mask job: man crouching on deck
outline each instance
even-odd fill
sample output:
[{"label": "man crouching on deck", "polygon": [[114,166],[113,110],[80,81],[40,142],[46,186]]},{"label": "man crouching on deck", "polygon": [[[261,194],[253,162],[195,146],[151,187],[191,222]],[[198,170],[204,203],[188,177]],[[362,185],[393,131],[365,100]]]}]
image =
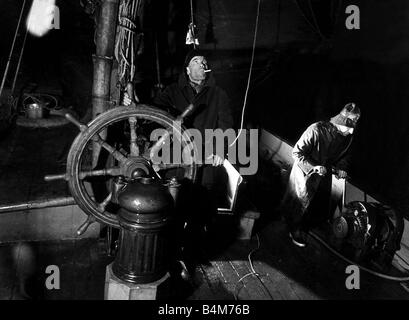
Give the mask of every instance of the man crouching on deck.
[{"label": "man crouching on deck", "polygon": [[360,109],[353,103],[348,103],[339,114],[327,121],[316,122],[308,127],[294,146],[292,154],[294,161],[290,175],[287,189],[281,207],[288,225],[290,238],[295,245],[302,247],[306,246],[305,233],[315,224],[326,221],[330,207],[332,172],[333,170],[338,178],[347,178],[346,168],[348,163],[348,151],[352,141],[352,135],[360,117]]}]

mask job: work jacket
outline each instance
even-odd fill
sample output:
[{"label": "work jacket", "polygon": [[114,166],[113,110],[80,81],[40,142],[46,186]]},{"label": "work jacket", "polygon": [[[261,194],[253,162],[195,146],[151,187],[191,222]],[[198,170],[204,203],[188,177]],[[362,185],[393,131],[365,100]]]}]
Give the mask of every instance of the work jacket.
[{"label": "work jacket", "polygon": [[195,128],[199,130],[204,138],[205,129],[215,129],[219,128],[225,130],[233,127],[233,119],[230,107],[229,99],[225,91],[216,85],[214,77],[211,74],[204,84],[200,92],[197,94],[190,84],[184,72],[179,77],[178,82],[169,85],[159,96],[154,99],[154,104],[161,107],[165,107],[170,113],[181,113],[191,104],[196,106],[195,112],[184,121],[184,125],[188,128]]},{"label": "work jacket", "polygon": [[[233,118],[230,106],[230,102],[226,93],[223,89],[216,85],[214,77],[210,74],[198,94],[191,85],[186,74],[182,72],[177,82],[170,85],[158,96],[154,100],[155,105],[164,109],[175,116],[179,115],[191,104],[196,105],[195,111],[191,115],[184,119],[183,124],[188,129],[193,128],[198,129],[202,136],[202,146],[198,146],[198,148],[202,147],[202,162],[206,161],[206,157],[205,150],[216,150],[214,139],[206,139],[205,132],[206,129],[221,129],[224,131],[233,127]],[[220,175],[218,168],[211,168],[205,167],[202,174],[201,183],[204,185],[212,185],[216,184],[216,176]],[[227,153],[227,144],[225,141],[223,154],[218,154],[222,157]]]},{"label": "work jacket", "polygon": [[[292,154],[294,161],[290,175],[288,189],[287,191],[292,195],[293,201],[297,201],[302,214],[307,209],[319,186],[323,179],[329,180],[325,184],[330,189],[332,176],[331,169],[335,167],[345,171],[347,170],[348,161],[347,152],[352,141],[352,137],[341,135],[335,125],[330,122],[325,122],[321,121],[313,124],[308,127],[294,146]],[[326,166],[327,173],[324,177],[312,172],[313,166]]]}]

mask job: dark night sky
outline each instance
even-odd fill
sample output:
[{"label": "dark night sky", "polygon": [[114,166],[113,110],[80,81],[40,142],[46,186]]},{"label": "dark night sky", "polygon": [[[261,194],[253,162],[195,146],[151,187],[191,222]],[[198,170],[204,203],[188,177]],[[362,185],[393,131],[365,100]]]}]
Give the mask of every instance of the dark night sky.
[{"label": "dark night sky", "polygon": [[[335,25],[329,14],[331,0],[312,0],[311,4],[322,32],[328,38],[325,42],[314,32],[293,0],[263,0],[260,18],[253,86],[250,93],[248,119],[293,143],[310,122],[334,115],[346,102],[355,101],[360,105],[363,113],[361,124],[355,138],[353,151],[354,161],[351,174],[356,181],[371,193],[379,194],[396,207],[405,211],[409,206],[409,123],[409,96],[407,88],[409,84],[409,2],[405,0],[365,0],[343,1]],[[28,38],[23,70],[30,71],[38,82],[52,81],[58,83],[73,104],[82,109],[91,95],[90,82],[92,78],[93,22],[81,9],[78,0],[57,1],[61,14],[61,30],[55,30],[42,39]],[[235,110],[239,113],[243,99],[257,8],[257,1],[239,0],[196,0],[196,16],[201,47],[211,51],[216,78],[232,97]],[[183,44],[189,16],[188,1],[175,1],[176,17],[167,21],[166,0],[152,1],[147,30],[157,29],[161,32],[162,60],[165,79],[168,64],[184,54]],[[0,66],[3,71],[17,18],[21,0],[0,0]],[[348,4],[358,5],[361,11],[361,30],[347,30],[344,23],[346,18],[345,9]],[[215,42],[206,38],[206,32],[212,24]],[[146,43],[147,51],[152,50],[152,43]],[[164,10],[158,12],[158,6]],[[166,43],[166,38],[173,39]]]}]

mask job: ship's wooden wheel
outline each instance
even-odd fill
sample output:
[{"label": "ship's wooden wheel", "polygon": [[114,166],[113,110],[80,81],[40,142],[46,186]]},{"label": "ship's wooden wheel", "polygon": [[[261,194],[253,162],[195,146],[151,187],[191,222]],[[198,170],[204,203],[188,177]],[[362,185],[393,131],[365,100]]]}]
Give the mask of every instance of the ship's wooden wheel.
[{"label": "ship's wooden wheel", "polygon": [[[128,107],[121,106],[110,110],[99,115],[87,125],[82,124],[69,115],[65,116],[79,128],[80,132],[72,144],[67,159],[67,174],[47,176],[45,180],[63,179],[67,180],[70,191],[78,206],[88,215],[88,219],[80,228],[77,233],[82,234],[91,223],[97,221],[115,228],[119,227],[115,206],[111,203],[112,191],[110,187],[113,177],[120,176],[130,179],[136,178],[141,175],[151,175],[165,180],[172,177],[176,176],[180,179],[187,179],[194,182],[196,178],[198,152],[196,146],[179,120],[159,109],[148,105],[132,105]],[[96,146],[100,150],[97,163],[93,165],[92,156]],[[166,158],[171,161],[158,161]]]}]

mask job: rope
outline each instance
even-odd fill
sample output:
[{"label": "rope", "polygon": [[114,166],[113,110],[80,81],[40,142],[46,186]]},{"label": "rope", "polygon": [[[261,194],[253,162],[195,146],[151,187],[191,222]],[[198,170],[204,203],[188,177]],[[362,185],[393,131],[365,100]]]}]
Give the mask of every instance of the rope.
[{"label": "rope", "polygon": [[196,49],[199,43],[198,42],[195,31],[194,17],[194,13],[193,0],[190,0],[190,10],[191,22],[189,23],[187,36],[186,37],[186,44],[193,44],[193,48]]},{"label": "rope", "polygon": [[25,47],[29,28],[27,27],[24,38],[23,43],[20,54],[18,64],[16,69],[15,74],[12,85],[11,92],[12,96],[14,93],[14,91],[16,84],[19,72],[21,65],[22,59],[24,52]]},{"label": "rope", "polygon": [[138,17],[140,14],[142,0],[122,0],[120,4],[119,13],[119,20],[118,24],[119,30],[115,47],[115,57],[118,62],[118,73],[119,81],[123,87],[128,83],[134,81],[136,70],[136,59],[137,55],[141,54],[142,50],[143,33],[139,32],[140,28]]},{"label": "rope", "polygon": [[18,30],[19,30],[23,14],[25,8],[26,0],[24,0],[21,10],[18,22],[13,40],[7,63],[0,88],[0,98],[5,84],[5,82],[8,72],[11,60],[13,54],[16,41],[18,34]]},{"label": "rope", "polygon": [[277,16],[277,23],[276,28],[277,26],[275,42],[275,46],[277,49],[279,42],[280,31],[281,21],[281,0],[278,1]]},{"label": "rope", "polygon": [[367,272],[375,276],[388,280],[402,282],[409,281],[409,276],[405,277],[396,277],[377,272],[362,266],[351,260],[347,258],[335,250],[331,247],[323,240],[316,234],[310,230],[309,234],[320,243],[339,258],[352,265],[356,265],[357,266],[362,270]]},{"label": "rope", "polygon": [[194,11],[193,4],[193,0],[190,0],[190,9],[191,19],[191,23],[194,27]]},{"label": "rope", "polygon": [[260,14],[261,0],[258,0],[257,12],[256,19],[252,49],[252,53],[249,72],[246,89],[244,99],[242,110],[241,119],[240,129],[238,134],[234,141],[229,145],[230,147],[235,144],[242,132],[244,123],[244,117],[247,100],[250,84],[253,66],[254,60],[256,43],[258,30],[259,18]]},{"label": "rope", "polygon": [[[341,259],[352,265],[357,265],[360,269],[378,277],[393,281],[402,282],[409,281],[409,277],[397,277],[391,276],[377,272],[364,267],[350,260],[342,255],[332,248],[324,241],[317,235],[310,230],[309,234],[331,252]],[[255,269],[252,260],[251,256],[260,248],[260,240],[258,234],[256,234],[257,239],[258,243],[257,248],[252,249],[248,255],[248,260],[250,267],[251,271],[243,276],[239,279],[235,286],[234,295],[235,300],[238,300],[238,285],[244,281],[247,278],[251,276],[255,276],[260,282],[272,300],[274,300],[271,294],[262,281],[260,277],[263,276],[258,273]]]},{"label": "rope", "polygon": [[253,249],[248,255],[248,259],[251,271],[239,279],[235,286],[234,295],[235,300],[239,300],[237,295],[238,291],[237,289],[239,284],[245,279],[250,276],[255,276],[260,282],[264,288],[271,299],[271,300],[275,300],[274,299],[271,294],[262,281],[260,277],[261,276],[255,269],[252,262],[251,255],[255,252],[260,248],[260,240],[258,234],[256,234],[257,239],[258,243],[257,248]]},{"label": "rope", "polygon": [[[321,32],[317,24],[315,27],[307,17],[304,12],[300,6],[298,2],[298,0],[294,0],[294,1],[296,4],[302,15],[314,32],[315,32],[324,40],[328,40]],[[308,1],[309,6],[312,16],[313,14],[313,19],[315,22],[316,24],[316,20],[310,2]]]},{"label": "rope", "polygon": [[158,39],[158,35],[156,31],[155,36],[155,61],[157,80],[156,88],[161,91],[163,89],[163,85],[161,82],[161,78],[160,63],[159,50]]},{"label": "rope", "polygon": [[340,17],[343,5],[343,0],[339,0],[338,3],[338,7],[334,10],[335,12],[333,17],[333,31],[332,29],[333,34],[335,33],[335,29],[337,25],[339,18]]},{"label": "rope", "polygon": [[[58,99],[54,96],[50,94],[40,93],[24,93],[25,97],[23,100],[23,107],[27,106],[26,105],[26,101],[31,98],[34,102],[39,104],[46,109],[50,110],[58,110],[59,108]],[[50,104],[54,107],[50,107],[45,104]],[[49,102],[45,101],[48,97]]]},{"label": "rope", "polygon": [[322,33],[316,18],[312,5],[310,0],[307,1],[309,9],[313,19],[313,22],[319,34],[324,40],[328,40]]}]

